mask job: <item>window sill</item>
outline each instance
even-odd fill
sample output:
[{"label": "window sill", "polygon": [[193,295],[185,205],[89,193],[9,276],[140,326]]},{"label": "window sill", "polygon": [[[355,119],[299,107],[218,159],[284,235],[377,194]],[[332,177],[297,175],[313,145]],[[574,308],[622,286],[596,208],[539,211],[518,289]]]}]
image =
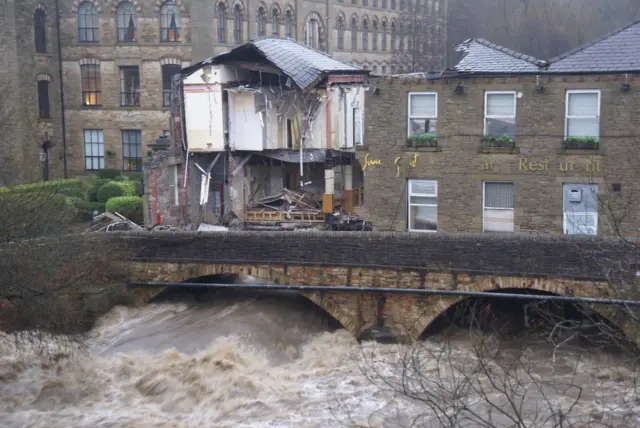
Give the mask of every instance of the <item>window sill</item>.
[{"label": "window sill", "polygon": [[406,147],[406,146],[402,148],[403,153],[404,152],[441,152],[442,150],[443,149],[439,146],[431,147]]},{"label": "window sill", "polygon": [[100,44],[100,42],[99,40],[93,41],[89,41],[77,40],[76,43],[82,45],[96,45]]},{"label": "window sill", "polygon": [[122,106],[121,104],[120,109],[127,110],[137,110],[141,108],[141,106],[140,105],[132,106]]},{"label": "window sill", "polygon": [[478,153],[493,154],[517,154],[521,153],[519,147],[483,147],[479,149]]},{"label": "window sill", "polygon": [[601,148],[595,149],[576,149],[566,148],[562,148],[558,150],[558,154],[565,155],[603,155],[606,153]]},{"label": "window sill", "polygon": [[94,109],[98,109],[102,108],[102,105],[82,105],[81,108],[86,109],[90,109],[88,110]]},{"label": "window sill", "polygon": [[36,52],[33,54],[37,57],[45,57],[52,58],[53,56],[53,54],[52,53],[44,52]]}]

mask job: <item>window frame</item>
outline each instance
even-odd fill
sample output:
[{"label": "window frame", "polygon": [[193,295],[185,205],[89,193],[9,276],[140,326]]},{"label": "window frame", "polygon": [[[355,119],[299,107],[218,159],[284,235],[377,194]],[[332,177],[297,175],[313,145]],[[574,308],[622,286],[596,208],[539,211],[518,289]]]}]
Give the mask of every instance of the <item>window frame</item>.
[{"label": "window frame", "polygon": [[[160,42],[165,43],[178,43],[182,42],[181,21],[181,14],[180,7],[175,0],[167,0],[162,3],[159,11],[160,17]],[[165,15],[169,21],[173,17],[176,21],[176,28],[167,27],[163,27]],[[173,30],[173,38],[169,37],[169,36]]]},{"label": "window frame", "polygon": [[[94,4],[90,0],[85,0],[80,3],[77,14],[78,34],[78,41],[82,43],[94,43],[99,42],[100,36],[100,31],[99,14]],[[87,26],[87,21],[89,17],[91,21],[91,26]],[[80,16],[84,16],[84,22],[81,22]],[[88,33],[92,35],[92,37],[87,37]]]},{"label": "window frame", "polygon": [[[596,198],[600,189],[597,183],[572,183],[564,182],[562,185],[562,189],[563,197],[562,201],[563,229],[563,235],[573,236],[592,237],[597,237],[598,235],[599,209],[599,201],[596,202],[596,206],[598,209],[598,211],[594,212],[582,211],[577,212],[573,212],[565,211],[566,196],[565,189],[566,186],[575,185],[584,185],[595,186]],[[594,234],[571,234],[567,233],[568,227],[567,216],[568,214],[593,215],[594,217]]]},{"label": "window frame", "polygon": [[240,44],[242,41],[242,33],[243,17],[243,13],[242,9],[240,5],[236,4],[233,9],[233,20],[234,24],[233,31],[234,36],[233,39],[234,44]]},{"label": "window frame", "polygon": [[[514,119],[514,126],[517,132],[517,92],[514,90],[505,91],[497,90],[491,90],[489,91],[485,91],[484,98],[484,121],[483,136],[487,137],[487,130],[488,128],[487,123],[488,119]],[[513,116],[497,115],[487,115],[488,101],[489,95],[504,95],[506,94],[513,95],[514,105],[514,110]],[[513,139],[515,140],[515,131]]]},{"label": "window frame", "polygon": [[[125,172],[142,172],[142,131],[138,129],[122,129],[121,132],[122,156],[122,170]],[[139,148],[140,152],[140,157],[125,156],[125,145],[128,145],[130,150],[133,145],[129,139],[125,144],[125,135],[135,135],[138,137],[135,145],[136,149]],[[135,160],[135,167],[134,169],[126,167],[128,160]]]},{"label": "window frame", "polygon": [[[432,233],[437,233],[438,231],[437,219],[438,215],[438,179],[408,179],[407,182],[407,231],[411,232]],[[436,230],[414,229],[411,228],[411,206],[415,206],[436,207]],[[424,194],[413,194],[411,184],[414,182],[427,182],[434,183],[435,190],[434,194],[430,195]],[[411,197],[413,196],[432,197],[436,199],[436,204],[411,203]]]},{"label": "window frame", "polygon": [[[102,105],[101,90],[101,71],[100,64],[82,64],[80,72],[81,80],[82,102],[82,107],[98,107]],[[91,95],[95,96],[96,104],[90,104],[86,103],[86,95]],[[92,77],[95,84],[95,91],[89,90],[90,86],[88,82],[92,81]],[[89,67],[94,68],[98,71],[94,72],[89,71]],[[87,69],[86,73],[82,71]]]},{"label": "window frame", "polygon": [[39,54],[47,53],[47,16],[46,12],[42,8],[37,8],[33,15],[34,43],[35,52]]},{"label": "window frame", "polygon": [[[161,66],[161,70],[163,89],[163,100],[162,107],[171,107],[171,97],[172,93],[171,82],[174,75],[179,73],[181,69],[181,65],[171,64],[166,64]],[[165,74],[172,68],[177,71],[168,77],[168,82],[170,85],[167,89],[165,86],[165,78],[166,78]]]},{"label": "window frame", "polygon": [[[105,168],[105,152],[104,133],[103,129],[86,128],[88,129],[83,129],[83,143],[84,161],[84,165],[85,171],[97,171]],[[102,145],[102,149],[103,155],[94,155],[92,150],[91,156],[87,153],[87,132],[91,133],[95,131],[102,136],[101,141],[89,141],[89,144],[93,144],[97,143],[99,146]],[[98,168],[87,168],[87,159],[91,159],[92,167],[95,160],[98,164]],[[102,160],[102,168],[100,168],[100,160]]]},{"label": "window frame", "polygon": [[[134,43],[138,41],[138,32],[137,13],[135,5],[131,1],[127,0],[122,0],[117,4],[116,9],[116,30],[117,34],[116,41],[119,43]],[[132,40],[126,40],[126,35],[129,28],[127,23],[124,27],[120,27],[120,16],[126,16],[126,13],[130,13],[130,14],[133,19],[133,28],[134,32]],[[124,8],[129,8],[125,11]]]},{"label": "window frame", "polygon": [[256,15],[256,36],[259,37],[264,37],[266,33],[265,32],[265,17],[266,13],[264,8],[261,6],[257,8]]},{"label": "window frame", "polygon": [[217,11],[216,11],[218,31],[218,43],[223,44],[227,44],[227,33],[226,35],[227,29],[226,23],[227,17],[227,10],[226,6],[223,2],[219,2],[218,5]]},{"label": "window frame", "polygon": [[179,206],[179,176],[178,165],[170,165],[171,173],[171,180],[169,186],[172,198],[172,206]]},{"label": "window frame", "polygon": [[[567,89],[565,95],[565,116],[564,137],[565,141],[570,136],[568,135],[569,121],[571,119],[598,119],[598,134],[600,134],[601,112],[601,89]],[[585,116],[569,116],[569,102],[570,94],[597,94],[597,117]],[[595,137],[596,141],[600,141],[600,135]]]},{"label": "window frame", "polygon": [[[515,181],[501,180],[482,180],[482,207],[483,233],[487,232],[494,233],[515,233],[515,205],[516,200],[515,193],[515,187],[516,185]],[[486,205],[486,183],[505,183],[512,184],[513,188],[513,208],[488,207]],[[491,209],[508,211],[506,210],[513,211],[513,225],[514,231],[512,232],[486,231],[486,220],[485,213],[487,208]]]},{"label": "window frame", "polygon": [[[119,66],[120,76],[120,107],[141,107],[141,85],[140,66]],[[124,77],[125,71],[133,71],[134,69],[137,71],[138,79],[137,78],[138,85],[133,92],[124,91],[126,84]],[[134,94],[134,100],[132,104],[123,102],[131,95]]]},{"label": "window frame", "polygon": [[37,80],[38,106],[38,115],[39,119],[51,119],[50,96],[50,81],[46,80]]},{"label": "window frame", "polygon": [[[408,92],[407,103],[407,137],[411,137],[411,119],[436,119],[436,128],[437,130],[438,108],[438,93],[433,91],[412,91]],[[411,97],[414,95],[435,95],[435,117],[411,116]],[[429,132],[427,129],[425,132]]]}]

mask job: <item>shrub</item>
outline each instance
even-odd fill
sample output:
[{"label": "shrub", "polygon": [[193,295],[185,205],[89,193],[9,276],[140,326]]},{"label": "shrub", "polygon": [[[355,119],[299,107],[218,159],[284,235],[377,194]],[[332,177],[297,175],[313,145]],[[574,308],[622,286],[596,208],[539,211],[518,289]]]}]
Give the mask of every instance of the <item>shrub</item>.
[{"label": "shrub", "polygon": [[68,197],[76,198],[84,200],[86,198],[87,194],[86,190],[83,188],[67,187],[69,188],[64,188],[60,189],[57,193]]},{"label": "shrub", "polygon": [[87,200],[91,202],[98,202],[97,193],[98,195],[98,190],[105,184],[110,182],[110,180],[104,179],[95,179],[91,182],[90,186],[87,191]]},{"label": "shrub", "polygon": [[4,219],[0,223],[0,235],[8,241],[14,238],[32,237],[54,233],[59,233],[65,230],[71,223],[77,219],[76,210],[70,198],[52,192],[40,193],[25,193],[1,192],[0,197],[0,218]]},{"label": "shrub", "polygon": [[77,210],[79,215],[81,219],[85,221],[90,220],[93,218],[95,211],[99,214],[105,212],[105,203],[97,202],[89,202],[82,200],[74,200],[74,205]]},{"label": "shrub", "polygon": [[117,178],[121,175],[121,173],[119,169],[111,168],[106,168],[108,169],[103,169],[96,172],[96,176],[100,179],[113,180]]},{"label": "shrub", "polygon": [[136,194],[136,187],[135,182],[131,181],[116,181],[118,182],[114,182],[121,187],[123,191],[123,196],[135,196]]},{"label": "shrub", "polygon": [[120,186],[115,182],[109,182],[104,184],[98,189],[97,196],[97,201],[100,202],[105,203],[110,199],[115,197],[124,196],[124,191],[121,186]]},{"label": "shrub", "polygon": [[82,181],[75,179],[62,179],[60,180],[56,180],[33,183],[8,187],[0,188],[0,192],[32,193],[46,191],[56,193],[63,189],[67,189],[71,188],[82,189],[83,185]]},{"label": "shrub", "polygon": [[106,211],[114,213],[116,212],[139,224],[143,224],[143,199],[138,196],[122,196],[120,197],[115,197],[108,200],[105,207]]}]

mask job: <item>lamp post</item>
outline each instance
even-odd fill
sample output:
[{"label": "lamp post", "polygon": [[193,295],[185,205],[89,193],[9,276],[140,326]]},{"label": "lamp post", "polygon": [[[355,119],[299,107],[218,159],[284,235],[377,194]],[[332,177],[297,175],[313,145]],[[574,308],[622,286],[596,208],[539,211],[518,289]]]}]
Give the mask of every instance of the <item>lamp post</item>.
[{"label": "lamp post", "polygon": [[42,177],[43,182],[48,180],[48,163],[47,161],[48,155],[46,151],[43,151],[39,153],[39,159],[41,163]]}]

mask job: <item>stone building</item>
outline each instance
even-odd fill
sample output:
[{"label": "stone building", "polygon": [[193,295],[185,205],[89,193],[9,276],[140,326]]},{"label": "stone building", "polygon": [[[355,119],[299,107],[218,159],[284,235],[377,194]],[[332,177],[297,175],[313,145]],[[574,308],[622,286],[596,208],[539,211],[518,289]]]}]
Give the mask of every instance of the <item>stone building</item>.
[{"label": "stone building", "polygon": [[640,49],[640,22],[558,57],[543,61],[482,40],[468,40],[458,47],[466,55],[451,72],[439,75],[380,77],[375,84],[376,90],[368,94],[365,141],[357,156],[364,169],[364,205],[359,213],[373,222],[375,230],[399,230],[442,232],[535,232],[600,235],[613,234],[635,235],[639,232],[640,116]]},{"label": "stone building", "polygon": [[[259,36],[276,34],[293,38],[379,74],[410,70],[398,59],[409,51],[430,59],[430,68],[438,70],[445,64],[446,0],[426,0],[421,3],[391,0],[311,1],[282,2],[177,0],[0,0],[0,88],[3,94],[0,100],[0,122],[3,126],[0,156],[3,183],[37,180],[44,175],[51,179],[82,174],[109,166],[127,171],[140,171],[149,145],[169,130],[168,89],[171,75],[181,68]],[[409,16],[423,16],[420,22],[429,39],[418,43],[410,37]]]}]

